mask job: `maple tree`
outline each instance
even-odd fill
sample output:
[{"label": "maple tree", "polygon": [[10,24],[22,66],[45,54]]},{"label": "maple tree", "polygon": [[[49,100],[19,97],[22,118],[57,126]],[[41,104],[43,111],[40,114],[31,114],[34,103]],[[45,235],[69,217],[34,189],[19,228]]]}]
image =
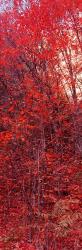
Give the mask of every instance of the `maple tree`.
[{"label": "maple tree", "polygon": [[82,160],[81,156],[82,150],[82,130],[81,126],[82,104],[81,97],[82,93],[81,84],[81,57],[82,53],[81,34],[81,18],[78,16],[81,11],[81,0],[76,0],[70,1],[66,0],[62,1],[47,0],[36,1],[30,0],[28,5],[24,5],[24,1],[15,1],[12,9],[1,13],[0,48],[1,46],[0,77],[0,92],[1,98],[0,102],[1,108],[0,134],[1,152],[1,159],[0,157],[1,168],[1,249],[20,249],[39,250],[82,249],[81,223],[82,217],[82,207],[81,202],[82,196],[82,192],[81,188],[82,184]]}]

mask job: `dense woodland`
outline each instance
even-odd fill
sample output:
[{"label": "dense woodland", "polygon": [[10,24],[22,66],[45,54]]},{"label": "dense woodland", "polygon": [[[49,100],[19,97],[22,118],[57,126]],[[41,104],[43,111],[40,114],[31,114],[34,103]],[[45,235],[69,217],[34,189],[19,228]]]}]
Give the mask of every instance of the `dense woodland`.
[{"label": "dense woodland", "polygon": [[78,250],[82,249],[82,98],[82,18],[82,6],[80,0],[54,0],[22,1],[14,0],[11,8],[9,8],[9,1],[6,1],[7,8],[0,13],[0,154],[1,206],[1,215],[0,250],[6,250]]}]

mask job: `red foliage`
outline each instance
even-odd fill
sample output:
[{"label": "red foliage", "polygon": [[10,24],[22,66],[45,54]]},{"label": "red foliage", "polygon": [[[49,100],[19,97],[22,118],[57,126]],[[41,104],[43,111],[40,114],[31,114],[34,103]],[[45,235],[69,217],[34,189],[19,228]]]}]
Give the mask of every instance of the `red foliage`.
[{"label": "red foliage", "polygon": [[10,250],[14,249],[29,250],[43,250],[82,249],[82,237],[81,233],[82,223],[82,206],[81,202],[82,198],[82,126],[82,112],[81,110],[82,106],[81,97],[82,93],[81,86],[81,53],[82,49],[81,38],[81,21],[79,17],[81,10],[81,1],[75,0],[71,1],[65,0],[61,1],[47,0],[35,1],[31,0],[28,6],[24,7],[24,1],[15,1],[11,10],[1,11],[1,17],[0,22],[1,26],[0,35],[0,51],[1,55],[0,66],[0,97],[1,95],[0,106],[1,117],[0,124],[0,133],[1,155],[0,159],[1,169],[1,240],[0,244],[1,250]]}]

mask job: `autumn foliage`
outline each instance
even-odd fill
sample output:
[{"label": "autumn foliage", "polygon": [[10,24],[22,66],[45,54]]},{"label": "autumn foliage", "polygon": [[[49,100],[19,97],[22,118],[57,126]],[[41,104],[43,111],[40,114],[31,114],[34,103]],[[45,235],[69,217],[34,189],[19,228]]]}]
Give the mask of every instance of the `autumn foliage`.
[{"label": "autumn foliage", "polygon": [[82,249],[82,98],[81,74],[82,64],[82,41],[81,37],[82,25],[82,17],[81,0],[57,0],[45,0],[35,1],[31,0],[24,5],[24,1],[13,1],[13,8],[1,11],[0,26],[0,114],[0,161],[1,209],[1,231],[0,244],[1,250],[75,250]]}]

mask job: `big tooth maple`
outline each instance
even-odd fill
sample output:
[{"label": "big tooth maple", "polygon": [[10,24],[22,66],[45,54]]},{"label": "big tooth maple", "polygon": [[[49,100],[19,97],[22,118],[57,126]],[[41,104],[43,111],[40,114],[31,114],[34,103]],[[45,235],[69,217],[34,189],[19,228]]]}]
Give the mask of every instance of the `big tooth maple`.
[{"label": "big tooth maple", "polygon": [[57,250],[82,249],[82,207],[81,203],[82,199],[82,107],[82,87],[81,83],[82,79],[81,67],[82,55],[82,41],[81,37],[82,21],[82,8],[80,0],[57,0],[48,0],[10,1],[1,1],[0,14],[0,148],[1,155],[0,158],[0,164],[1,206],[0,210],[1,214],[1,229],[0,244],[1,250],[10,250],[14,249],[27,250]]}]

